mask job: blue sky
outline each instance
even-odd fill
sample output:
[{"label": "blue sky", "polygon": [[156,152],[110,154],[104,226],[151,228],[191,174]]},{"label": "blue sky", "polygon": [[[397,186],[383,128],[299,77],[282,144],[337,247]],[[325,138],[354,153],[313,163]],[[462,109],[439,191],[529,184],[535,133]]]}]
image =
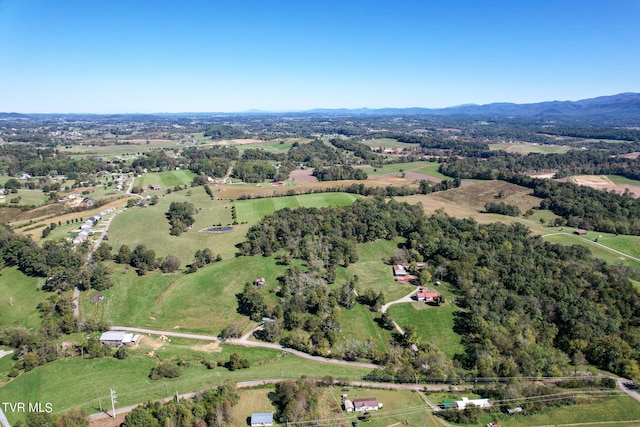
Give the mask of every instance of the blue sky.
[{"label": "blue sky", "polygon": [[210,0],[206,1],[122,0],[94,1],[0,0],[0,111],[32,112],[125,113],[268,110],[276,111],[318,108],[443,107],[468,103],[515,102],[520,103],[553,100],[574,100],[625,92],[640,92],[640,0],[540,0],[536,1],[346,0]]}]

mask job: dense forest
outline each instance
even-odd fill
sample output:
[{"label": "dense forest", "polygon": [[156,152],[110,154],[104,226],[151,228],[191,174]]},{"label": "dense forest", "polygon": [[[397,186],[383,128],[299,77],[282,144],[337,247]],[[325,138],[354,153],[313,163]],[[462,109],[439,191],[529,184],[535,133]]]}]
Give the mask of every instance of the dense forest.
[{"label": "dense forest", "polygon": [[640,377],[640,296],[628,279],[629,272],[623,267],[608,265],[591,257],[584,247],[555,245],[532,236],[524,226],[499,224],[481,225],[470,219],[455,219],[442,213],[426,218],[419,207],[379,199],[357,201],[351,206],[342,208],[282,210],[276,215],[267,216],[247,233],[247,241],[241,245],[241,253],[270,255],[284,250],[292,257],[304,259],[311,272],[328,272],[340,265],[346,266],[358,257],[356,243],[403,236],[408,261],[427,262],[431,272],[453,284],[460,296],[457,302],[460,308],[456,321],[456,329],[463,337],[465,353],[455,358],[462,368],[474,371],[481,376],[559,375],[568,368],[571,361],[583,357],[597,366],[630,377]]}]

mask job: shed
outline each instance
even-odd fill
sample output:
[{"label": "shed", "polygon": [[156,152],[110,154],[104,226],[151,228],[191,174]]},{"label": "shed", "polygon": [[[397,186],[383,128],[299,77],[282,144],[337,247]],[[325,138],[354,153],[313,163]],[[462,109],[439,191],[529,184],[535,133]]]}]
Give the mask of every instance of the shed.
[{"label": "shed", "polygon": [[139,335],[128,332],[122,331],[107,331],[102,334],[100,338],[101,343],[115,346],[128,345],[135,345],[139,341],[140,337]]},{"label": "shed", "polygon": [[587,231],[582,229],[579,229],[574,231],[574,234],[581,236],[583,236],[587,234]]},{"label": "shed", "polygon": [[407,272],[404,266],[400,264],[397,264],[393,266],[394,274],[396,276],[406,276],[407,274]]},{"label": "shed", "polygon": [[251,416],[251,427],[258,426],[273,426],[273,412],[265,412],[263,413],[253,413]]},{"label": "shed", "polygon": [[348,399],[343,399],[343,403],[344,409],[346,412],[353,412],[354,410],[354,405],[352,401]]}]

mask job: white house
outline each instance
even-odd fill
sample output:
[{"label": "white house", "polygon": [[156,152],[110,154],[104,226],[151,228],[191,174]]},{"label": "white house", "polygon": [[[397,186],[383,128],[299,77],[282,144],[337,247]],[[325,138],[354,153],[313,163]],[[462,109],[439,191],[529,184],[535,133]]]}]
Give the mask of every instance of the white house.
[{"label": "white house", "polygon": [[382,404],[378,403],[377,398],[362,398],[360,399],[355,399],[353,402],[354,410],[357,412],[362,412],[381,409]]},{"label": "white house", "polygon": [[480,408],[490,408],[491,406],[488,398],[480,399],[469,399],[466,397],[462,397],[462,400],[456,401],[457,409],[461,410],[465,409],[467,405],[473,405]]}]

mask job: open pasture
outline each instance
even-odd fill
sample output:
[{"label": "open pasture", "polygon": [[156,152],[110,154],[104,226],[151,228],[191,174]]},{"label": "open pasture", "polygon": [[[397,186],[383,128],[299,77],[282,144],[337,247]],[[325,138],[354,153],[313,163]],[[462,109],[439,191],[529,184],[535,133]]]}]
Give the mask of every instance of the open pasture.
[{"label": "open pasture", "polygon": [[[132,350],[130,356],[123,360],[107,357],[96,359],[67,358],[52,362],[21,375],[0,389],[0,400],[4,402],[39,402],[45,397],[52,404],[55,412],[62,412],[76,406],[93,413],[99,412],[101,403],[105,409],[109,400],[109,389],[115,389],[119,395],[116,408],[162,398],[180,393],[214,387],[223,384],[225,380],[243,381],[278,378],[298,378],[303,375],[318,379],[330,374],[335,378],[356,379],[367,373],[367,369],[312,362],[275,350],[250,348],[223,344],[221,352],[208,352],[191,348],[205,343],[193,341],[189,344],[167,344],[152,352]],[[149,380],[149,372],[156,364],[157,356],[162,360],[180,359],[191,361],[190,366],[181,367],[182,376],[174,379]],[[223,367],[208,369],[197,360],[225,362],[234,351],[251,361],[251,368],[231,372]],[[7,413],[9,421],[13,423],[24,417],[24,413]],[[68,387],[71,380],[74,387]],[[59,393],[62,388],[65,392]]]},{"label": "open pasture", "polygon": [[361,141],[365,144],[373,148],[414,148],[419,147],[419,144],[401,142],[395,139],[391,138],[379,138],[375,139]]},{"label": "open pasture", "polygon": [[368,167],[363,169],[371,178],[381,176],[392,174],[402,177],[417,179],[423,179],[419,175],[435,178],[438,180],[452,179],[438,172],[440,164],[436,162],[422,161],[417,162],[401,163],[388,164],[378,168]]},{"label": "open pasture", "polygon": [[489,149],[492,151],[503,151],[511,153],[516,153],[526,155],[530,153],[551,154],[560,154],[568,152],[573,147],[561,145],[533,144],[535,143],[497,143],[495,144],[489,144]]},{"label": "open pasture", "polygon": [[[157,192],[160,197],[157,204],[153,206],[129,208],[114,219],[108,232],[109,239],[108,243],[117,251],[121,245],[126,244],[132,249],[139,244],[145,245],[149,249],[156,251],[156,255],[163,258],[170,254],[179,258],[183,267],[191,262],[196,251],[200,249],[210,248],[215,254],[220,253],[223,258],[232,257],[236,251],[235,245],[243,240],[249,225],[236,225],[232,231],[224,233],[208,233],[198,231],[218,224],[227,225],[232,223],[231,212],[231,202],[223,200],[210,200],[203,187],[199,186],[166,194],[161,191],[149,191],[142,194],[152,194]],[[173,236],[169,234],[170,226],[166,216],[171,202],[185,202],[191,202],[198,210],[193,227],[179,236]]]},{"label": "open pasture", "polygon": [[40,290],[44,280],[26,276],[15,267],[6,267],[0,273],[0,326],[20,327],[31,328],[39,328],[41,321],[37,308],[38,304],[52,295],[44,291]]},{"label": "open pasture", "polygon": [[306,194],[302,195],[243,200],[238,200],[234,202],[237,212],[239,222],[245,222],[254,223],[260,220],[264,216],[283,208],[314,207],[323,207],[344,206],[349,205],[361,196],[345,193],[318,193],[316,194]]},{"label": "open pasture", "polygon": [[[149,185],[161,186],[161,190],[177,186],[190,185],[196,175],[192,171],[186,170],[174,170],[164,172],[146,173],[136,178],[134,185],[142,187],[146,190]],[[147,191],[147,195],[155,193],[152,191]]]},{"label": "open pasture", "polygon": [[546,241],[568,245],[578,244],[586,247],[591,252],[593,256],[612,264],[621,264],[636,267],[640,267],[640,263],[639,249],[640,237],[636,236],[619,236],[609,235],[605,233],[590,232],[585,236],[579,236],[572,234],[572,229],[559,229],[554,232],[552,228],[548,233],[543,236]]},{"label": "open pasture", "polygon": [[586,186],[600,190],[611,191],[621,194],[625,193],[627,191],[632,192],[635,198],[640,197],[640,181],[634,180],[619,176],[611,175],[577,175],[566,178],[568,181],[580,185]]},{"label": "open pasture", "polygon": [[137,140],[133,139],[131,140],[123,141],[116,146],[115,140],[111,140],[104,144],[88,144],[65,146],[58,147],[60,151],[74,158],[104,158],[111,160],[118,158],[125,160],[131,160],[135,159],[141,154],[158,149],[163,150],[183,149],[184,145],[174,140],[160,139],[152,139],[148,140],[144,139]]}]

